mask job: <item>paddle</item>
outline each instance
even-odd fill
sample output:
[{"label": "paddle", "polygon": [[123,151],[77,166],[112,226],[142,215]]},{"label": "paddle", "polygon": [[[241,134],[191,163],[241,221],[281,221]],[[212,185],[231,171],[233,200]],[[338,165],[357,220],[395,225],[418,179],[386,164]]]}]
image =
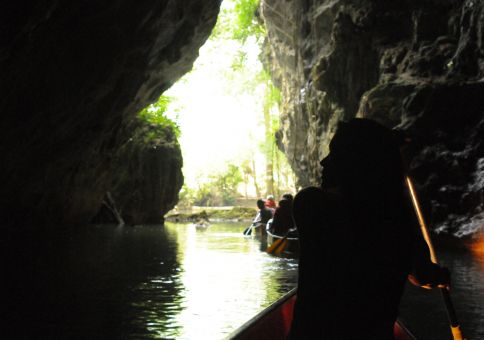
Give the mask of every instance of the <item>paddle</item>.
[{"label": "paddle", "polygon": [[274,254],[278,255],[284,251],[289,243],[288,237],[290,233],[296,230],[295,228],[290,228],[282,238],[278,239],[272,243],[270,247],[267,248],[266,252],[270,254]]},{"label": "paddle", "polygon": [[279,255],[284,251],[289,243],[289,239],[288,241],[287,236],[285,236],[280,244],[280,246],[276,247],[275,251],[274,249],[274,254]]},{"label": "paddle", "polygon": [[256,216],[251,225],[244,230],[243,235],[247,236],[251,235],[253,227],[257,222],[260,222],[260,211]]},{"label": "paddle", "polygon": [[266,252],[270,254],[279,254],[284,250],[287,245],[288,241],[287,238],[287,234],[282,238],[278,239],[271,244],[271,246],[267,248]]},{"label": "paddle", "polygon": [[[432,263],[438,264],[438,260],[432,243],[428,229],[423,217],[411,179],[407,175],[406,179],[406,183],[410,193],[414,209],[418,219],[421,229],[424,238],[429,248]],[[440,289],[449,320],[453,337],[453,339],[458,340],[464,339],[460,326],[450,295],[448,288],[440,288]]]}]

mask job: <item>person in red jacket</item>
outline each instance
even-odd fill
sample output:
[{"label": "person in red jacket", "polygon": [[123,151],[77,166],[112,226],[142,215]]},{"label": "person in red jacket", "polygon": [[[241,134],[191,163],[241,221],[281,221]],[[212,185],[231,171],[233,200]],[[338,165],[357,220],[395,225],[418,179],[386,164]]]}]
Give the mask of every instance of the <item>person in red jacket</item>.
[{"label": "person in red jacket", "polygon": [[270,209],[274,209],[273,210],[276,208],[276,203],[273,195],[268,195],[266,200],[265,201],[265,206]]}]

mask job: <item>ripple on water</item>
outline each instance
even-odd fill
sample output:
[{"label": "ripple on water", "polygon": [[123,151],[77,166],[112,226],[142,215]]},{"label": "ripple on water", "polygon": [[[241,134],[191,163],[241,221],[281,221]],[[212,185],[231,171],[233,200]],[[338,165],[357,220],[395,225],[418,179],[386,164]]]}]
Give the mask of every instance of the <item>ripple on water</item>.
[{"label": "ripple on water", "polygon": [[[484,339],[484,258],[474,256],[469,252],[453,252],[447,251],[439,253],[439,259],[441,264],[449,268],[452,274],[452,284],[451,297],[465,336],[469,339]],[[401,304],[401,313],[404,319],[419,339],[438,340],[452,340],[445,308],[443,304],[441,295],[438,290],[426,290],[408,285]]]},{"label": "ripple on water", "polygon": [[[164,227],[156,226],[110,228],[105,226],[86,229],[68,237],[36,243],[46,248],[47,255],[38,257],[38,270],[34,275],[25,277],[25,284],[29,289],[28,302],[15,308],[27,310],[27,317],[19,321],[22,327],[30,326],[39,338],[168,339],[221,339],[293,287],[297,279],[297,263],[296,259],[272,257],[265,252],[266,246],[256,239],[241,235],[247,224],[212,224],[205,232],[198,232],[194,226],[169,224]],[[469,339],[484,339],[484,286],[484,263],[467,253],[441,255],[442,262],[452,270],[454,281],[452,295],[464,329]],[[402,305],[402,314],[421,339],[445,340],[448,333],[445,315],[438,292],[408,290]]]},{"label": "ripple on water", "polygon": [[277,258],[268,255],[257,239],[243,237],[242,232],[245,228],[245,224],[213,225],[202,233],[189,225],[166,225],[165,233],[170,243],[176,244],[176,254],[171,256],[171,262],[163,256],[153,256],[163,274],[148,276],[132,289],[131,334],[136,338],[221,339],[294,286],[297,273],[297,264],[295,259]]}]

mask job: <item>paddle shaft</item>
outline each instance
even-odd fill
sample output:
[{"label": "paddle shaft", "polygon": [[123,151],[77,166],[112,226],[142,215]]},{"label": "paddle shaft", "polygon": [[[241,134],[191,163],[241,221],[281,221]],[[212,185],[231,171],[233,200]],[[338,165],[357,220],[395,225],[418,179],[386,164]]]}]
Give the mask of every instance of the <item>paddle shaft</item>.
[{"label": "paddle shaft", "polygon": [[258,212],[251,225],[244,230],[243,234],[247,236],[250,235],[251,235],[252,230],[255,224],[259,222],[260,220],[260,212]]},{"label": "paddle shaft", "polygon": [[[430,237],[430,234],[422,214],[415,190],[411,180],[407,175],[406,179],[406,183],[410,193],[414,209],[418,219],[422,234],[428,246],[430,253],[431,261],[436,264],[438,264],[438,259]],[[442,296],[447,313],[453,337],[456,340],[460,340],[464,339],[456,313],[450,296],[449,290],[446,288],[440,288]]]}]

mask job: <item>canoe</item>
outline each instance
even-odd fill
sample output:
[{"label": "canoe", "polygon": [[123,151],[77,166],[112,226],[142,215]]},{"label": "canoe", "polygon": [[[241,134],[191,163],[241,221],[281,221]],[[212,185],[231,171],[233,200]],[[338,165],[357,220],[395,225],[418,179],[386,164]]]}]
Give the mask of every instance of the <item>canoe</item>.
[{"label": "canoe", "polygon": [[192,224],[196,227],[194,228],[201,229],[207,229],[210,225],[210,223],[209,222],[205,220],[200,220],[202,221],[198,221],[195,223]]},{"label": "canoe", "polygon": [[[296,287],[285,295],[244,324],[239,328],[229,335],[226,339],[241,340],[250,340],[254,339],[263,340],[272,340],[285,339],[289,332],[293,314],[293,309],[296,298]],[[414,340],[416,339],[404,325],[398,320],[394,326],[394,332],[395,340]]]},{"label": "canoe", "polygon": [[[297,236],[297,232],[295,228],[294,229],[290,229],[290,231],[287,236],[286,239],[288,242],[283,252],[297,254],[299,251],[299,240]],[[270,248],[271,244],[277,240],[284,238],[284,236],[277,235],[270,232],[270,230],[267,230],[267,243]]]}]

